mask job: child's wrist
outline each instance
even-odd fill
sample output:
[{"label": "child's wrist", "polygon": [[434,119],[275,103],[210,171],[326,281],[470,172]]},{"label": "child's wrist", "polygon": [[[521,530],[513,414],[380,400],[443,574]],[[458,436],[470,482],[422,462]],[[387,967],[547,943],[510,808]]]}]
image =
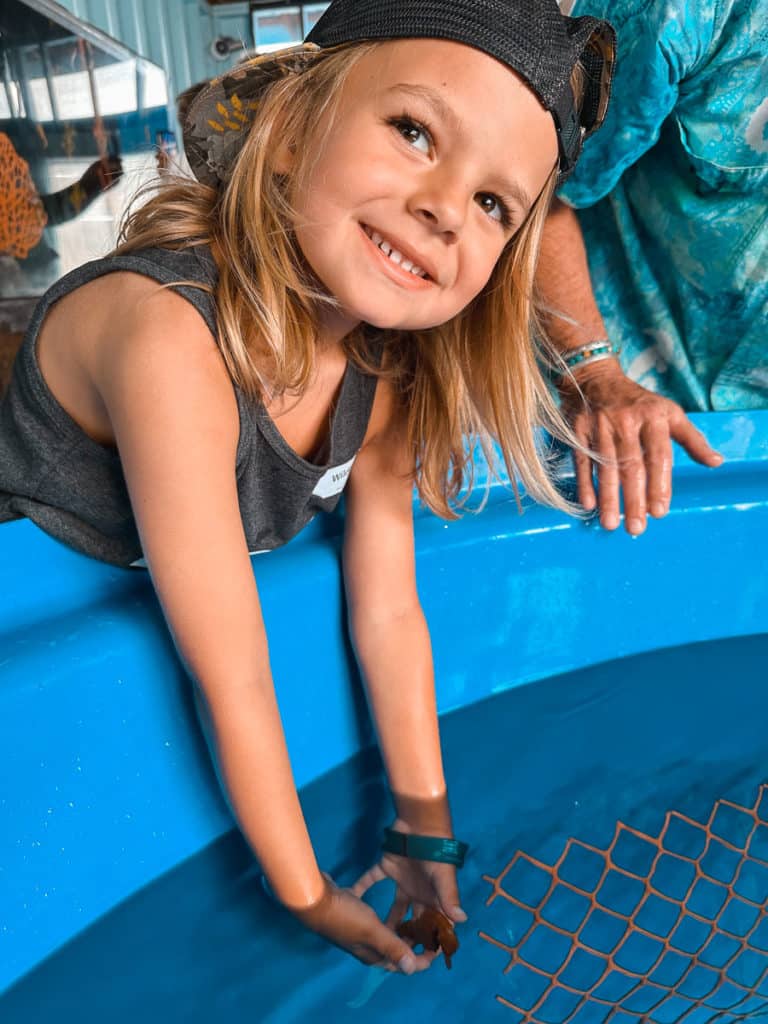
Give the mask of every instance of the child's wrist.
[{"label": "child's wrist", "polygon": [[317,867],[315,872],[304,877],[298,878],[282,879],[278,882],[268,879],[270,888],[278,902],[291,912],[298,916],[310,912],[321,904],[327,898],[329,890],[329,880]]},{"label": "child's wrist", "polygon": [[422,798],[393,793],[396,815],[396,819],[391,828],[406,834],[417,834],[449,838],[453,837],[453,827],[447,793],[444,789],[439,795]]},{"label": "child's wrist", "polygon": [[390,854],[415,860],[429,861],[449,864],[461,868],[470,846],[450,835],[433,835],[425,832],[415,833],[411,831],[406,832],[393,827],[384,830],[384,837],[382,848],[385,854]]},{"label": "child's wrist", "polygon": [[311,930],[322,934],[327,924],[329,915],[332,911],[336,893],[338,893],[338,889],[329,874],[321,873],[322,890],[318,899],[306,906],[292,906],[286,905],[286,907],[303,925]]},{"label": "child's wrist", "polygon": [[453,827],[450,821],[441,826],[436,824],[424,823],[417,825],[412,822],[397,816],[389,827],[393,830],[407,835],[416,834],[438,837],[453,838]]}]

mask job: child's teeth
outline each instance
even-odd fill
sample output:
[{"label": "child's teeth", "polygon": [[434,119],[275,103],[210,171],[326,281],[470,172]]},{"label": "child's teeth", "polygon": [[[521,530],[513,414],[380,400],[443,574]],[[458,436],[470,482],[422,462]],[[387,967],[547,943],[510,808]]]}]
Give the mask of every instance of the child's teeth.
[{"label": "child's teeth", "polygon": [[369,237],[393,263],[402,267],[402,269],[416,276],[425,277],[427,276],[424,270],[410,260],[404,257],[403,254],[396,250],[375,230],[370,229]]}]

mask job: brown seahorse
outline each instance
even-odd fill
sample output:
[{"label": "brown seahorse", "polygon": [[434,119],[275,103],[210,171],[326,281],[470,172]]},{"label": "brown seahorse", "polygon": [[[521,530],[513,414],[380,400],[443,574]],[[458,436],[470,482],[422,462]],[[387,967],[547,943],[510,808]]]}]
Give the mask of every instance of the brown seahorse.
[{"label": "brown seahorse", "polygon": [[422,946],[424,950],[434,952],[442,949],[447,969],[451,969],[451,958],[456,952],[459,946],[452,922],[441,912],[427,908],[417,917],[401,922],[395,929],[399,937],[412,941],[415,946]]}]

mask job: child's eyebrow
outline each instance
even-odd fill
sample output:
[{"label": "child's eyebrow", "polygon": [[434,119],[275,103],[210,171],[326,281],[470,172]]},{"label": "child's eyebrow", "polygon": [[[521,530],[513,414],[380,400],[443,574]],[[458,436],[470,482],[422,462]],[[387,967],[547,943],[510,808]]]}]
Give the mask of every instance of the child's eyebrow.
[{"label": "child's eyebrow", "polygon": [[[413,83],[398,83],[386,89],[387,93],[404,93],[427,103],[440,119],[451,124],[455,129],[460,130],[460,120],[450,106],[438,92],[428,87]],[[519,205],[522,212],[526,215],[532,206],[532,199],[521,185],[512,179],[504,177],[497,179],[498,186],[503,195],[505,201]]]},{"label": "child's eyebrow", "polygon": [[399,83],[385,90],[389,92],[403,92],[428,103],[442,120],[452,122],[455,126],[459,126],[459,118],[438,92],[428,87],[409,83]]}]

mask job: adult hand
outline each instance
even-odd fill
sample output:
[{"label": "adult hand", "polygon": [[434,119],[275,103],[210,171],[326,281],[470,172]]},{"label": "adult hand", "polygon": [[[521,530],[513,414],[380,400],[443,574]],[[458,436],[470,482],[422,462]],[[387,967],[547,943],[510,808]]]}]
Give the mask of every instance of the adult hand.
[{"label": "adult hand", "polygon": [[319,902],[305,909],[291,911],[304,925],[351,954],[365,964],[380,967],[389,971],[411,974],[424,970],[430,966],[433,957],[428,954],[416,955],[406,941],[396,935],[392,928],[383,923],[372,909],[362,901],[356,887],[350,889],[338,888],[328,876],[324,876],[326,883],[326,889]]},{"label": "adult hand", "polygon": [[710,446],[702,434],[695,428],[679,405],[644,388],[629,379],[614,359],[606,359],[574,373],[583,397],[568,380],[561,385],[564,412],[581,444],[597,452],[604,461],[597,464],[597,492],[594,483],[592,458],[581,452],[573,452],[579,500],[586,511],[599,508],[600,522],[605,529],[614,530],[620,525],[619,491],[623,491],[625,528],[632,535],[642,534],[646,528],[648,515],[661,519],[669,510],[672,494],[672,440],[677,441],[695,461],[714,468],[722,464],[724,458]]}]

